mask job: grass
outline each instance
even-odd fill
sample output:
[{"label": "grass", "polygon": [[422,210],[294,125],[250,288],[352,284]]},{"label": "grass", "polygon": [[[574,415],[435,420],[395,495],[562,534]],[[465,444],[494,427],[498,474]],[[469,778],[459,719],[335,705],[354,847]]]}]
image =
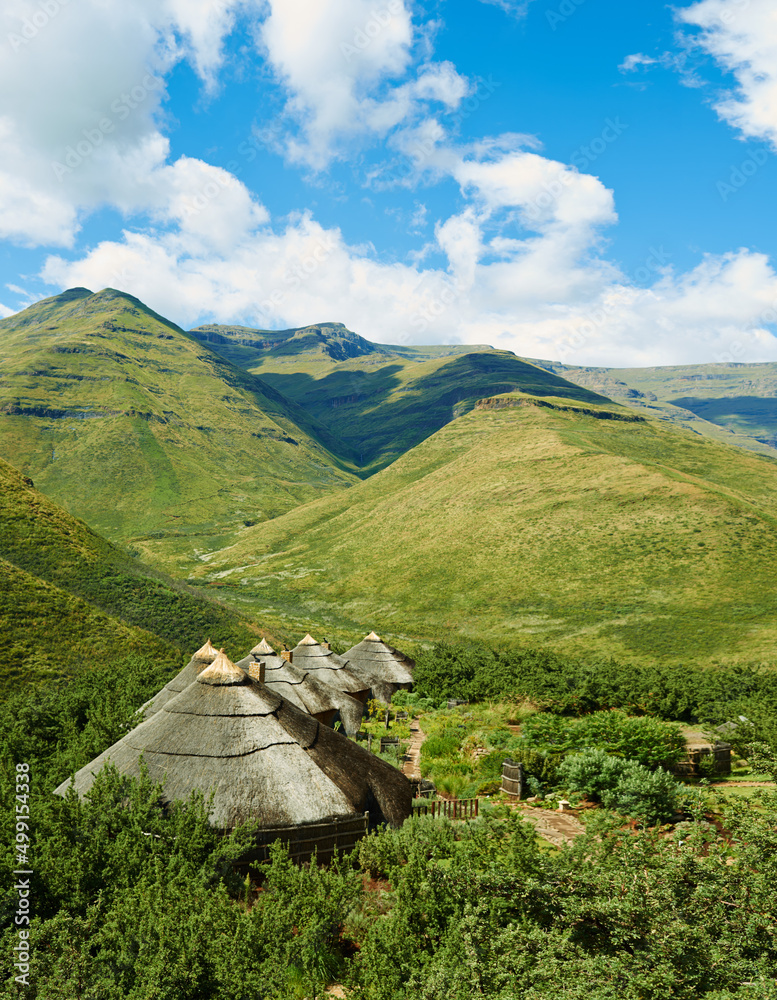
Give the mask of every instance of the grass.
[{"label": "grass", "polygon": [[518,723],[533,713],[534,709],[527,703],[503,702],[462,706],[452,709],[443,708],[422,714],[419,722],[427,738],[421,746],[420,765],[422,776],[433,781],[439,791],[450,797],[467,798],[496,793],[501,782],[502,764],[518,736],[509,726]]},{"label": "grass", "polygon": [[508,393],[495,405],[465,413],[378,474],[348,491],[321,499],[247,531],[238,543],[213,554],[192,573],[192,581],[217,584],[224,596],[264,611],[330,621],[332,630],[370,628],[424,640],[436,636],[468,635],[499,643],[539,643],[577,654],[602,653],[618,659],[703,664],[756,660],[773,662],[777,631],[777,600],[773,586],[773,567],[777,552],[777,463],[650,419],[637,423],[601,417],[629,413],[613,405],[587,403],[577,408],[567,400]]},{"label": "grass", "polygon": [[142,653],[172,670],[180,668],[209,635],[233,657],[243,656],[256,640],[258,630],[239,614],[153,571],[102,538],[31,486],[17,471],[0,460],[0,562],[4,584],[0,591],[0,618],[6,653],[0,673],[0,691],[4,692],[21,683],[37,683],[72,675],[97,664],[122,659],[130,652]]},{"label": "grass", "polygon": [[777,407],[775,403],[775,380],[777,376],[777,363],[748,364],[728,363],[624,369],[585,368],[541,362],[551,371],[576,383],[647,413],[693,429],[714,440],[739,446],[774,457],[777,452]]},{"label": "grass", "polygon": [[31,477],[41,489],[112,540],[131,544],[143,552],[148,538],[169,538],[176,561],[224,544],[250,524],[276,516],[329,491],[343,489],[355,481],[350,461],[329,450],[338,444],[310,415],[249,373],[235,367],[133,298],[109,289],[94,295],[85,290],[48,299],[0,322],[4,348],[0,371],[0,455]]}]

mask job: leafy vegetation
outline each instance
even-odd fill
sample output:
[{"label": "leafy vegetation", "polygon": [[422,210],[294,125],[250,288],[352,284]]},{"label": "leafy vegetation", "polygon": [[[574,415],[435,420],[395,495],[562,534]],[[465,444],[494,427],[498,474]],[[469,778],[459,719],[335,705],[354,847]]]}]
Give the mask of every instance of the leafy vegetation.
[{"label": "leafy vegetation", "polygon": [[653,770],[639,764],[637,760],[616,757],[595,748],[567,756],[558,767],[558,780],[566,790],[584,794],[593,801],[600,802],[607,808],[627,816],[635,817],[650,826],[669,821],[675,812],[682,792],[682,786],[666,771],[659,767]]},{"label": "leafy vegetation", "polygon": [[522,697],[559,715],[576,715],[616,708],[634,714],[646,714],[660,719],[702,722],[712,726],[731,721],[733,728],[726,731],[725,739],[743,747],[761,739],[777,747],[777,671],[750,665],[702,669],[669,664],[644,664],[565,656],[537,647],[518,650],[495,650],[483,645],[444,642],[418,652],[415,672],[416,692],[436,700],[443,698],[462,698],[473,701]]},{"label": "leafy vegetation", "polygon": [[677,763],[685,753],[685,741],[679,727],[647,716],[631,717],[618,710],[597,712],[574,719],[549,714],[534,715],[525,722],[522,728],[522,741],[530,747],[554,753],[566,754],[585,749],[606,750],[611,756],[634,760],[648,767]]}]

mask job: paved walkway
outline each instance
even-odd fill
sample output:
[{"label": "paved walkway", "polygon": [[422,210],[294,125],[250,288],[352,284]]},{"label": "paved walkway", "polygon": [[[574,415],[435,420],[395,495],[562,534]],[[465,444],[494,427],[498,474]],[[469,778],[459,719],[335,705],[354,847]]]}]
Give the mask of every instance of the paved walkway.
[{"label": "paved walkway", "polygon": [[519,807],[522,816],[535,825],[538,835],[555,846],[559,847],[565,844],[570,844],[578,836],[582,835],[585,831],[583,824],[573,815],[545,809],[526,807]]},{"label": "paved walkway", "polygon": [[421,729],[418,719],[413,719],[410,724],[411,738],[402,771],[409,780],[421,780],[420,763],[420,752],[421,746],[426,738],[426,734]]}]

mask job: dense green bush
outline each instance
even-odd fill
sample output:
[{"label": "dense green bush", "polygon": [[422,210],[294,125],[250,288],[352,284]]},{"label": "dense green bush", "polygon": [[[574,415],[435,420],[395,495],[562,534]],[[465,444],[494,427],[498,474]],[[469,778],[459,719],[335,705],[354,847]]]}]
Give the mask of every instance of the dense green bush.
[{"label": "dense green bush", "polygon": [[684,738],[678,726],[646,716],[632,717],[618,710],[596,712],[576,719],[543,713],[535,715],[526,720],[522,727],[522,739],[528,746],[549,752],[563,754],[589,748],[602,749],[615,756],[636,760],[647,766],[676,763],[686,751]]},{"label": "dense green bush", "polygon": [[568,791],[581,793],[594,802],[601,802],[604,794],[615,788],[623,772],[625,762],[621,759],[612,756],[602,749],[590,749],[579,753],[572,754],[565,758],[558,768],[558,779]]},{"label": "dense green bush", "polygon": [[696,669],[677,664],[649,665],[598,659],[578,659],[539,648],[496,650],[481,644],[439,642],[432,648],[418,651],[415,673],[415,690],[437,701],[443,698],[461,698],[473,701],[509,698],[527,698],[557,714],[580,714],[617,707],[631,714],[649,714],[659,718],[718,724],[746,715],[751,724],[750,742],[763,740],[777,750],[777,671],[772,668],[744,665]]},{"label": "dense green bush", "polygon": [[[409,843],[403,852],[404,863],[393,870],[391,887],[367,927],[360,923],[359,947],[345,983],[359,1000],[515,1000],[542,1000],[563,995],[566,1000],[749,1000],[773,996],[777,946],[773,930],[777,916],[777,898],[772,890],[777,871],[777,797],[773,796],[761,814],[743,805],[732,806],[725,823],[741,846],[740,859],[730,866],[731,845],[719,837],[710,841],[702,827],[692,823],[682,846],[649,830],[637,834],[620,830],[621,820],[609,821],[606,814],[567,850],[556,854],[539,850],[531,826],[496,810],[471,823],[448,828],[430,855],[427,845]],[[396,841],[399,832],[385,830],[377,835]]]},{"label": "dense green bush", "polygon": [[683,788],[669,773],[660,768],[652,771],[635,761],[615,757],[601,750],[591,749],[568,757],[558,766],[558,780],[569,791],[584,794],[593,801],[599,801],[607,808],[641,820],[650,826],[667,821],[675,811]]},{"label": "dense green bush", "polygon": [[405,708],[416,709],[419,711],[431,711],[436,707],[435,702],[430,698],[422,697],[419,693],[400,689],[392,695],[392,705],[396,708]]},{"label": "dense green bush", "polygon": [[676,811],[678,801],[683,793],[683,787],[667,772],[661,769],[651,771],[633,761],[626,761],[621,775],[614,789],[606,790],[603,795],[602,804],[607,808],[641,820],[651,826],[669,820]]}]

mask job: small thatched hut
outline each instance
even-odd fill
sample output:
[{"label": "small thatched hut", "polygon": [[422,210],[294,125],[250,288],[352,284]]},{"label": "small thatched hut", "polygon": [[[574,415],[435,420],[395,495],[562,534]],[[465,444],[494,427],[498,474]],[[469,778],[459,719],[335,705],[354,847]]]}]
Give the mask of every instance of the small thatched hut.
[{"label": "small thatched hut", "polygon": [[[292,826],[328,821],[369,812],[372,821],[400,825],[411,811],[410,783],[398,770],[301,711],[246,674],[222,653],[183,691],[75,775],[73,781],[78,795],[88,793],[98,772],[110,761],[125,775],[139,776],[141,756],[152,780],[162,783],[165,801],[187,800],[194,790],[213,795],[210,822],[224,831],[248,819],[258,819],[260,827]],[[66,780],[55,791],[63,796],[70,783]]]},{"label": "small thatched hut", "polygon": [[372,696],[388,703],[395,692],[401,689],[409,690],[412,686],[415,663],[411,658],[383,642],[374,630],[359,643],[343,654],[343,659],[347,661],[350,669],[370,685]]},{"label": "small thatched hut", "polygon": [[189,663],[173,678],[151,699],[140,708],[144,718],[149,718],[153,715],[169,701],[178,695],[196,679],[197,675],[215,660],[219,653],[209,638],[204,645],[194,653]]},{"label": "small thatched hut", "polygon": [[273,691],[300,709],[330,727],[340,719],[347,734],[352,735],[359,731],[363,714],[363,705],[353,697],[315,677],[310,671],[296,666],[275,653],[264,638],[248,655],[236,664],[253,678],[265,684]]},{"label": "small thatched hut", "polygon": [[371,686],[350,669],[350,665],[345,659],[333,653],[328,646],[320,643],[308,633],[291,652],[291,662],[297,667],[309,672],[316,678],[339,690],[351,695],[363,704],[368,700]]}]

